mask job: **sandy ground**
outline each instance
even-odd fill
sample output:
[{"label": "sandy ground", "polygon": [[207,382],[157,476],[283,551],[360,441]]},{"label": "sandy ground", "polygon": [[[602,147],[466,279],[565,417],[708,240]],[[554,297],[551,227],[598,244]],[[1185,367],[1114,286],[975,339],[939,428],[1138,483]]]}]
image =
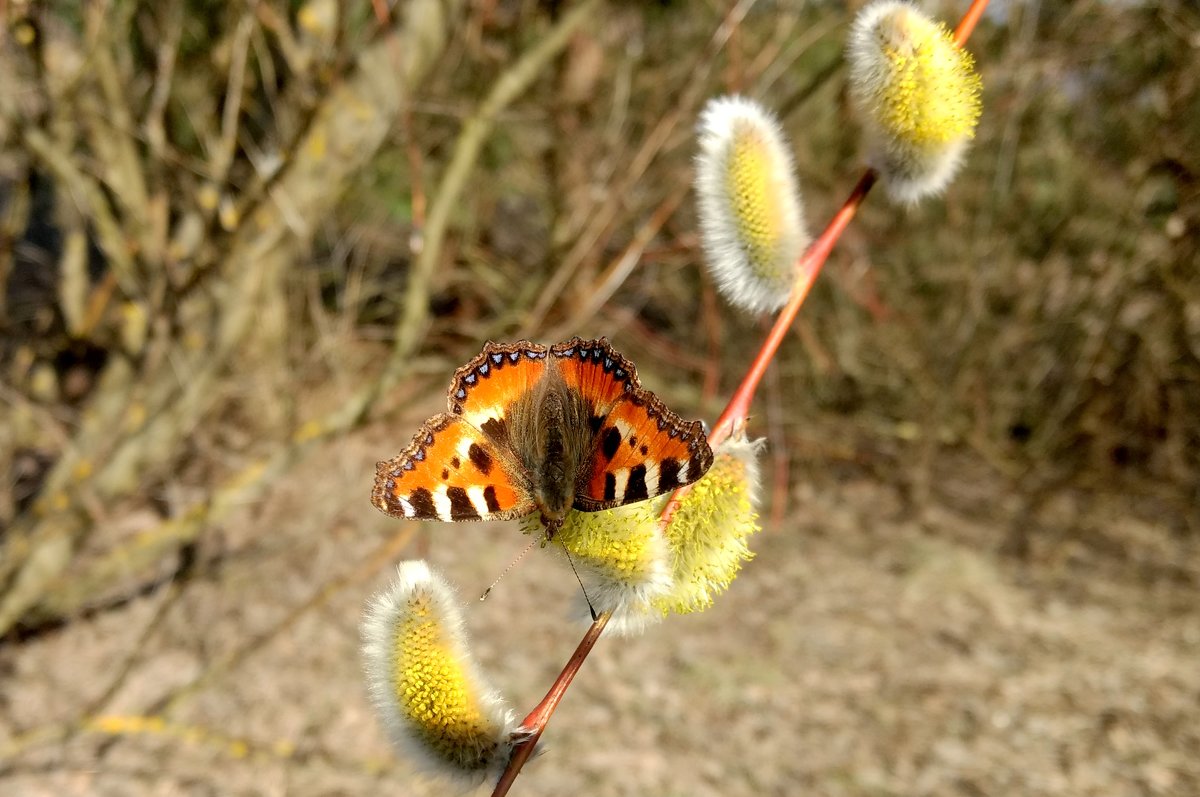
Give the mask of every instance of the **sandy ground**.
[{"label": "sandy ground", "polygon": [[[896,488],[867,478],[812,474],[796,482],[786,523],[755,538],[756,558],[712,611],[666,622],[639,638],[602,640],[546,732],[546,752],[524,771],[514,795],[1200,795],[1200,544],[1128,512],[1121,497],[1058,495],[1041,511],[1027,560],[998,555],[1015,501],[1005,485],[980,469],[949,460],[937,466],[935,497],[918,510],[907,506]],[[377,514],[366,501],[375,459],[393,454],[407,434],[382,442],[378,433],[338,442],[308,460],[264,502],[207,536],[195,575],[0,650],[0,793],[7,795],[431,795],[451,792],[444,784],[420,783],[392,757],[364,697],[357,647],[361,605],[388,579],[389,564],[352,577],[381,545],[407,526]],[[577,588],[571,573],[535,550],[483,604],[471,603],[467,617],[483,666],[522,715],[538,700],[584,631],[563,618]],[[525,544],[514,525],[426,527],[429,558],[471,597],[486,585]],[[48,734],[94,711],[108,724],[59,738]],[[281,627],[292,610],[349,576],[349,581]],[[178,691],[208,671],[198,690]],[[238,650],[245,657],[214,673]],[[164,717],[163,700],[178,697]]]}]

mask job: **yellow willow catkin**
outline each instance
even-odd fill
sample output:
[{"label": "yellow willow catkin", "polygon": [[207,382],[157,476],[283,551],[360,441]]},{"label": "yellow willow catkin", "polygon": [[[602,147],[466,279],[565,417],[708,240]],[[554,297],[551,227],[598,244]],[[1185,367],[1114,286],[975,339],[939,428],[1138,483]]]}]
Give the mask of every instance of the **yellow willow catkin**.
[{"label": "yellow willow catkin", "polygon": [[[750,535],[760,530],[756,508],[759,479],[757,459],[762,441],[751,442],[739,435],[725,440],[714,453],[714,461],[706,475],[689,487],[664,531],[659,519],[668,497],[595,513],[571,512],[550,545],[569,555],[597,612],[615,611],[609,626],[618,633],[633,634],[670,613],[688,613],[705,610],[734,581],[743,563],[753,557],[745,542]],[[533,534],[541,527],[531,520],[525,530]]]},{"label": "yellow willow catkin", "polygon": [[719,290],[731,304],[752,313],[768,313],[786,304],[794,282],[796,262],[811,240],[806,230],[792,159],[780,127],[770,113],[753,101],[738,96],[711,99],[699,118],[695,182],[701,235],[707,266]]},{"label": "yellow willow catkin", "polygon": [[515,721],[500,695],[486,685],[470,655],[460,613],[449,585],[422,561],[409,561],[399,565],[396,582],[370,602],[361,626],[364,666],[371,699],[393,744],[420,769],[468,784],[477,784],[489,774],[497,774],[507,759]]},{"label": "yellow willow catkin", "polygon": [[711,606],[715,597],[727,589],[739,572],[742,564],[753,556],[746,544],[747,538],[760,530],[756,508],[759,480],[758,456],[760,441],[752,442],[736,435],[723,442],[714,453],[714,461],[708,472],[688,489],[665,531],[672,558],[673,587],[670,593],[655,602],[662,612],[688,613],[703,610]]},{"label": "yellow willow catkin", "polygon": [[851,28],[847,49],[850,72],[850,97],[863,123],[869,162],[880,171],[891,198],[909,204],[943,191],[958,171],[979,119],[981,83],[970,54],[956,46],[951,31],[902,0],[881,0],[861,10]]},{"label": "yellow willow catkin", "polygon": [[[612,611],[613,615],[606,629],[607,633],[630,635],[642,631],[646,625],[661,618],[661,613],[652,611],[653,602],[668,591],[671,583],[667,547],[659,528],[659,516],[666,497],[599,512],[571,511],[549,545],[573,565],[585,589],[574,609],[581,619],[590,619],[590,608],[598,612]],[[537,520],[526,521],[525,527],[531,534],[541,529]]]}]

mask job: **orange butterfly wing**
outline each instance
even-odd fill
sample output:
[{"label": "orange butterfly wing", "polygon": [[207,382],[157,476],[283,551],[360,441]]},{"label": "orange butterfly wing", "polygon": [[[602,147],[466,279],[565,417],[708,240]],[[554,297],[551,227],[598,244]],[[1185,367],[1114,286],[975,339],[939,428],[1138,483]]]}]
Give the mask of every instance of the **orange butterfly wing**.
[{"label": "orange butterfly wing", "polygon": [[578,338],[553,346],[550,350],[568,387],[579,392],[590,404],[593,447],[576,483],[575,509],[597,511],[655,497],[700,479],[714,459],[700,421],[685,422],[651,392],[641,387],[634,364],[610,347],[606,339],[582,340]]},{"label": "orange butterfly wing", "polygon": [[547,360],[547,347],[522,340],[509,344],[499,344],[489,341],[480,354],[455,372],[448,393],[449,410],[451,414],[460,415],[473,426],[482,431],[500,445],[511,445],[506,414],[508,410],[516,401],[530,392],[545,373]]},{"label": "orange butterfly wing", "polygon": [[428,420],[417,433],[410,445],[394,458],[378,463],[371,503],[387,514],[401,518],[450,521],[509,520],[528,514],[535,506],[529,478],[502,446],[457,415],[439,414]]}]

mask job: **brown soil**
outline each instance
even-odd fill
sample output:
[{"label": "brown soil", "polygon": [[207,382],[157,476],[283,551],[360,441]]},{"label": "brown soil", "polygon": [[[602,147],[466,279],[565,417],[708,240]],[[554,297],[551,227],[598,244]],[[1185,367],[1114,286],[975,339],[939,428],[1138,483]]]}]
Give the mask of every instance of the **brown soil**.
[{"label": "brown soil", "polygon": [[[793,487],[787,520],[755,538],[756,557],[712,611],[671,619],[638,638],[601,640],[544,737],[545,753],[525,770],[512,793],[528,795],[1200,795],[1200,657],[1200,544],[1136,514],[1122,495],[1055,494],[1034,517],[1025,557],[998,554],[1011,534],[1016,499],[1004,482],[967,462],[946,460],[933,470],[933,498],[914,508],[897,488],[870,478],[808,474]],[[205,539],[190,577],[0,649],[0,791],[9,795],[446,794],[444,784],[420,784],[390,753],[365,699],[359,669],[357,622],[364,600],[387,581],[389,565],[356,579],[352,572],[405,524],[379,516],[365,500],[374,460],[393,453],[399,439],[391,432],[338,442],[308,460],[263,503]],[[577,587],[570,573],[535,550],[483,604],[468,603],[468,621],[482,664],[520,713],[533,706],[584,630],[563,620]],[[428,557],[472,597],[526,542],[514,526],[424,526],[407,556],[428,544]],[[64,740],[47,734],[92,712],[111,717],[163,718],[70,733]],[[351,581],[280,629],[288,614],[338,578]],[[212,676],[161,716],[163,701],[207,671]],[[247,655],[223,672],[214,669],[238,650]]]}]

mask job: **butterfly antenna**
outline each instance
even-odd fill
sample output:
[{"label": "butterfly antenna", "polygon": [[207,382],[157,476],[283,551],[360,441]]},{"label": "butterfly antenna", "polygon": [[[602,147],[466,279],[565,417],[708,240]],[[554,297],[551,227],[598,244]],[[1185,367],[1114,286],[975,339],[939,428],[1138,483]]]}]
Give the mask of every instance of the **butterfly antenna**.
[{"label": "butterfly antenna", "polygon": [[570,553],[564,548],[564,552],[580,586],[588,606],[591,617],[594,623],[598,618],[597,613],[589,597],[585,586],[576,568]]},{"label": "butterfly antenna", "polygon": [[479,599],[482,603],[487,598],[493,589],[503,578],[509,574],[513,569],[528,553],[537,542],[535,537],[508,565],[485,591],[481,595]]}]

